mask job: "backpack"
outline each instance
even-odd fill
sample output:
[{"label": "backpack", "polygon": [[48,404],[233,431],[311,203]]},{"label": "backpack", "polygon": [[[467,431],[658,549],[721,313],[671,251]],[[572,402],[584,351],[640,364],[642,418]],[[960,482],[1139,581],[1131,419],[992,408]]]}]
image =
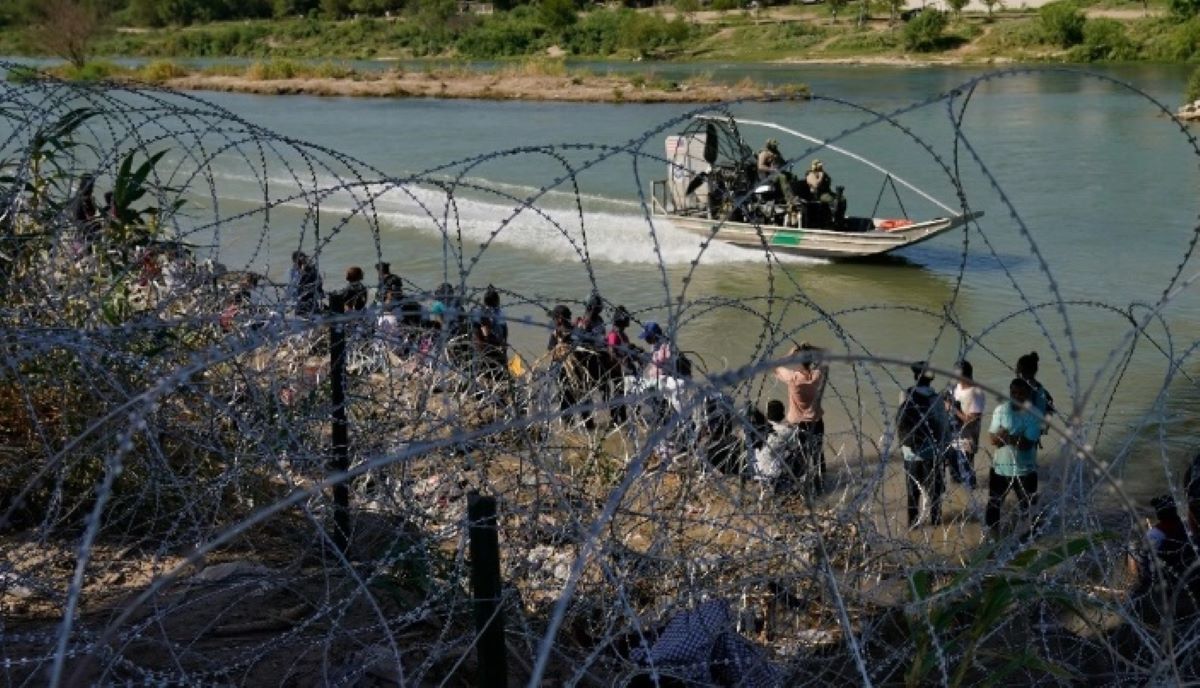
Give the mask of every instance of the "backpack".
[{"label": "backpack", "polygon": [[910,387],[905,394],[905,399],[898,413],[897,421],[900,444],[916,450],[938,444],[939,438],[934,424],[935,404],[941,400],[937,394],[928,395],[915,393],[915,388]]},{"label": "backpack", "polygon": [[691,359],[681,352],[675,357],[675,369],[677,377],[691,377],[693,369]]}]

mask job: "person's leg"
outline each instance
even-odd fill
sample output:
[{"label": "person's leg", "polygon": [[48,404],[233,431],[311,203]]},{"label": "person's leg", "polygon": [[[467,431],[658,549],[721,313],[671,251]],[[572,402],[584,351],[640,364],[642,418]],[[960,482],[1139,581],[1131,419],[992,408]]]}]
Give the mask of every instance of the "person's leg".
[{"label": "person's leg", "polygon": [[931,475],[928,479],[931,506],[930,521],[931,525],[939,525],[941,522],[941,504],[945,489],[945,469],[943,459],[940,458],[935,460],[929,461],[931,469],[930,471]]},{"label": "person's leg", "polygon": [[998,475],[992,468],[989,473],[988,489],[989,493],[985,516],[985,527],[990,530],[996,527],[1000,518],[1000,509],[1006,495],[1011,486],[1011,479],[1007,477]]},{"label": "person's leg", "polygon": [[920,513],[920,501],[922,488],[921,483],[923,476],[923,461],[917,460],[904,461],[905,476],[907,491],[907,514],[909,528],[913,527],[917,523]]},{"label": "person's leg", "polygon": [[820,492],[823,488],[826,466],[824,451],[824,436],[825,428],[823,418],[815,422],[812,432],[812,436],[813,456],[815,456],[815,471],[814,486],[816,491]]},{"label": "person's leg", "polygon": [[[1034,472],[1016,478],[1019,509],[1023,520],[1036,510],[1036,499],[1038,488],[1038,474]],[[1035,513],[1029,527],[1029,532],[1034,534],[1038,530],[1039,518]]]}]

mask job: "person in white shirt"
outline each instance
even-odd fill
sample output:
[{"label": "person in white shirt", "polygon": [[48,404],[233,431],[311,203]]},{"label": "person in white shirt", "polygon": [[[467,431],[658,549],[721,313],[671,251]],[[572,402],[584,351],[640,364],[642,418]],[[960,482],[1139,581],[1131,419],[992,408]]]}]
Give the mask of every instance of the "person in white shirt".
[{"label": "person in white shirt", "polygon": [[974,490],[977,486],[977,480],[974,467],[974,458],[978,449],[981,427],[981,420],[986,404],[986,395],[973,379],[973,367],[967,360],[961,360],[956,365],[955,370],[958,379],[952,393],[952,418],[955,429],[955,434],[952,440],[953,460],[951,464],[951,475],[956,481]]}]

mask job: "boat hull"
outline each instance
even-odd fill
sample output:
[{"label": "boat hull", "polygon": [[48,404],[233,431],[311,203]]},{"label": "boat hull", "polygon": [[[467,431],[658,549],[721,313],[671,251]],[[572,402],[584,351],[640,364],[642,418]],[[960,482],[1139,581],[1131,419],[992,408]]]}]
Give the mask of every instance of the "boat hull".
[{"label": "boat hull", "polygon": [[878,256],[925,241],[945,232],[962,226],[983,213],[974,213],[946,218],[936,218],[889,230],[846,231],[794,228],[733,222],[722,222],[699,216],[689,216],[664,213],[655,215],[656,219],[665,219],[678,228],[703,237],[742,247],[757,249],[769,248],[780,253],[840,260]]}]

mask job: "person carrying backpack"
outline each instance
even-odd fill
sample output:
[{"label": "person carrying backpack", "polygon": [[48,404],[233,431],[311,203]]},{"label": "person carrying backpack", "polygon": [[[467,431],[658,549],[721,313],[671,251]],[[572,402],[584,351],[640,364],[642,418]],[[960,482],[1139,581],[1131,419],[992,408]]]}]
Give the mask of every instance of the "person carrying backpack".
[{"label": "person carrying backpack", "polygon": [[921,503],[923,496],[929,507],[929,524],[936,525],[940,523],[942,497],[945,490],[942,460],[947,447],[948,420],[944,402],[932,386],[934,377],[924,360],[911,365],[916,384],[903,392],[897,416],[898,433],[906,476],[908,525],[912,529],[923,522]]}]

